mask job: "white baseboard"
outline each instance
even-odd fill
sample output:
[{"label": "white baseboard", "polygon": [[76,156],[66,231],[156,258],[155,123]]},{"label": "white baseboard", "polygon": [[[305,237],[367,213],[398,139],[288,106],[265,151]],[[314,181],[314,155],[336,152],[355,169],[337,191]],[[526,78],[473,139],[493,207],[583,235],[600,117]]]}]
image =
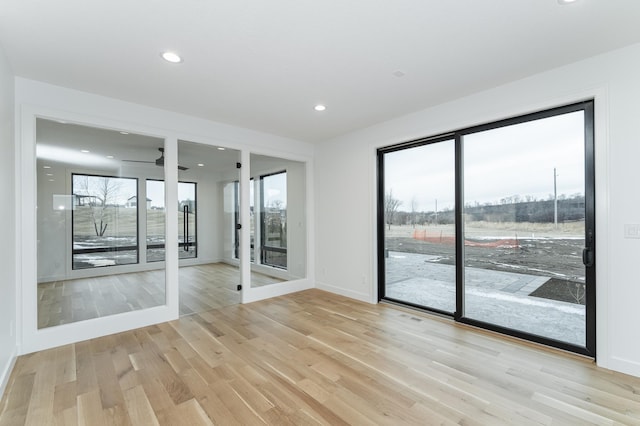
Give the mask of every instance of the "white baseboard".
[{"label": "white baseboard", "polygon": [[275,297],[314,288],[312,281],[305,279],[302,280],[292,281],[271,284],[253,288],[244,289],[242,296],[242,303],[249,303]]},{"label": "white baseboard", "polygon": [[[5,366],[2,366],[2,370],[0,376],[0,401],[3,397],[8,384],[11,373],[15,365],[17,358],[17,348],[14,348],[13,352],[9,358]],[[0,407],[0,410],[4,408]]]},{"label": "white baseboard", "polygon": [[193,266],[209,264],[217,263],[221,262],[221,258],[193,258],[189,259],[181,259],[179,262],[179,267],[188,266]]},{"label": "white baseboard", "polygon": [[317,281],[315,283],[316,288],[357,300],[367,303],[376,303],[372,299],[371,295],[367,293],[361,293],[335,286]]},{"label": "white baseboard", "polygon": [[607,360],[604,360],[600,358],[597,359],[597,365],[600,367],[637,377],[640,377],[640,363],[626,359],[614,356]]},{"label": "white baseboard", "polygon": [[38,277],[37,281],[39,285],[40,284],[43,283],[47,283],[66,280],[68,278],[64,275],[52,275],[50,276],[46,276]]},{"label": "white baseboard", "polygon": [[[90,268],[82,270],[73,271],[71,275],[53,275],[37,277],[38,284],[51,282],[71,280],[81,278],[89,278],[112,275],[130,273],[143,272],[153,270],[165,269],[164,261],[141,264],[124,265],[107,268]],[[179,263],[179,267],[200,265],[223,262],[221,258],[196,258],[194,259],[180,259]]]}]

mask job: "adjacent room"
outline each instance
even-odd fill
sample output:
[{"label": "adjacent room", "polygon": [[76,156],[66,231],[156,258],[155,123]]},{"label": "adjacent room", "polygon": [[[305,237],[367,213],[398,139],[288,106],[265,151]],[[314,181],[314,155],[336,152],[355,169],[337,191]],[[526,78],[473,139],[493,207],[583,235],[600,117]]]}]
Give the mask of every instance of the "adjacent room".
[{"label": "adjacent room", "polygon": [[[38,211],[38,328],[51,327],[165,304],[165,222],[164,143],[162,139],[38,118],[36,124],[37,141]],[[178,235],[180,314],[185,315],[240,303],[239,246],[238,222],[239,154],[236,150],[178,141]],[[298,267],[288,267],[286,224],[287,212],[296,218],[296,207],[287,209],[287,187],[291,186],[295,194],[295,184],[288,185],[288,176],[300,183],[300,166],[277,158],[254,156],[251,165],[261,190],[254,190],[252,178],[250,194],[258,196],[257,220],[251,220],[252,241],[265,242],[256,263],[252,252],[251,284],[255,287],[285,281],[295,273],[303,277],[302,260],[292,256]],[[266,199],[259,196],[263,192],[270,194]],[[294,237],[301,232],[294,230]]]}]

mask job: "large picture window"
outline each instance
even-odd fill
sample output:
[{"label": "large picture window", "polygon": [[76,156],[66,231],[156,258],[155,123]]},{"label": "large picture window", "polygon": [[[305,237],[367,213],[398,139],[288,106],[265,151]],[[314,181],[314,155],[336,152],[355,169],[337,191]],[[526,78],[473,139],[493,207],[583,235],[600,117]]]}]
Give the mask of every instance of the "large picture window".
[{"label": "large picture window", "polygon": [[73,245],[72,254],[72,269],[82,269],[138,263],[138,227],[137,210],[138,206],[137,179],[108,176],[100,176],[81,174],[72,174],[73,211],[72,216],[73,221],[72,232]]}]

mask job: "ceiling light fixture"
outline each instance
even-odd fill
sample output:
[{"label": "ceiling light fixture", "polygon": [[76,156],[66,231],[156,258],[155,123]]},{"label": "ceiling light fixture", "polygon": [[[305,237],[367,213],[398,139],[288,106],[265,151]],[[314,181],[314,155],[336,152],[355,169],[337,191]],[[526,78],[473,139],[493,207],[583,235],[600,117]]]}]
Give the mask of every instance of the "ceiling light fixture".
[{"label": "ceiling light fixture", "polygon": [[197,166],[200,167],[204,167],[204,164],[202,163],[198,163]]},{"label": "ceiling light fixture", "polygon": [[51,169],[51,166],[43,166],[44,169]]},{"label": "ceiling light fixture", "polygon": [[124,135],[128,135],[129,133],[124,131],[120,131],[120,134]]},{"label": "ceiling light fixture", "polygon": [[90,153],[90,151],[85,149],[81,149],[83,150],[80,150],[80,152],[85,153]]},{"label": "ceiling light fixture", "polygon": [[326,110],[326,106],[321,104],[317,104],[319,105],[315,105],[314,110],[317,111],[324,111]]},{"label": "ceiling light fixture", "polygon": [[173,52],[168,51],[161,53],[162,58],[169,62],[174,63],[178,63],[182,62],[182,58],[177,54]]},{"label": "ceiling light fixture", "polygon": [[558,2],[560,5],[564,5],[573,3],[577,1],[578,0],[558,0]]},{"label": "ceiling light fixture", "polygon": [[115,157],[112,155],[107,155],[106,158],[108,159],[112,159]]},{"label": "ceiling light fixture", "polygon": [[221,151],[224,151],[226,149],[223,147],[218,147],[217,149]]}]

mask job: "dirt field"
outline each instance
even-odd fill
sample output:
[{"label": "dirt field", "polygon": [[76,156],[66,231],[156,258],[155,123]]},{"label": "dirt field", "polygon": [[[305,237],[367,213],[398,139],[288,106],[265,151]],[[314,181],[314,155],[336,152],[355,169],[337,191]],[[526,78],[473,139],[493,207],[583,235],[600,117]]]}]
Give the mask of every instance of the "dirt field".
[{"label": "dirt field", "polygon": [[[585,272],[581,257],[584,240],[582,234],[584,225],[580,223],[561,225],[557,229],[551,224],[526,224],[476,222],[465,227],[465,266],[501,271],[514,272],[550,277],[549,281],[531,294],[533,296],[584,304],[584,292]],[[393,251],[426,254],[439,256],[437,263],[455,264],[455,252],[453,243],[454,229],[453,225],[417,227],[409,226],[393,226],[385,231],[386,249]]]}]

